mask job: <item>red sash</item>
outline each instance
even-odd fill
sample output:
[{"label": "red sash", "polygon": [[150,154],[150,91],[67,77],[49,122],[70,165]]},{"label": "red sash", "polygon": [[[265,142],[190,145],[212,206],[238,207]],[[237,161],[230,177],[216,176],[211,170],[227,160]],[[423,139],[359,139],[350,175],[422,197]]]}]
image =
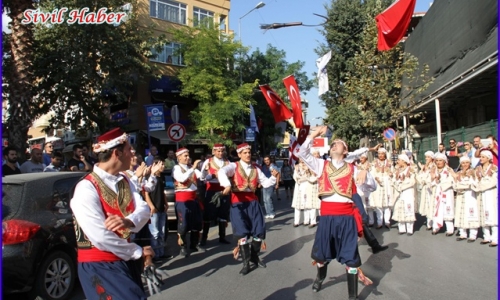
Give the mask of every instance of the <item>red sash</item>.
[{"label": "red sash", "polygon": [[354,217],[357,229],[358,236],[361,237],[363,236],[363,232],[362,219],[361,215],[357,207],[352,203],[330,202],[325,201],[321,201],[321,206],[320,208],[321,216],[328,216],[351,215]]}]

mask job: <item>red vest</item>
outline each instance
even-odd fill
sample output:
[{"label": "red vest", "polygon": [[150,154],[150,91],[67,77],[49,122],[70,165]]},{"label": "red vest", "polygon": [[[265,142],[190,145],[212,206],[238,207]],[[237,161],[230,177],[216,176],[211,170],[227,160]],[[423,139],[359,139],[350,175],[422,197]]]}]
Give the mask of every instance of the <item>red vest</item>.
[{"label": "red vest", "polygon": [[[208,164],[208,173],[213,175],[217,173],[221,167],[219,167],[215,161],[211,158],[210,157]],[[207,191],[222,191],[223,189],[220,185],[219,183],[218,183],[207,181],[206,184]],[[224,160],[224,162],[223,166],[227,166],[230,162],[228,160]]]},{"label": "red vest", "polygon": [[[97,191],[101,204],[104,215],[110,213],[124,218],[135,210],[135,205],[131,191],[129,182],[126,176],[122,175],[123,179],[118,184],[118,195],[108,187],[104,183],[95,173],[90,173],[83,179],[90,181]],[[122,260],[117,256],[110,252],[100,250],[93,245],[75,220],[75,227],[78,250],[78,262],[108,262]],[[131,233],[129,229],[114,231],[122,239],[128,239]]]},{"label": "red vest", "polygon": [[[252,169],[249,175],[247,176],[240,162],[235,162],[236,168],[234,176],[229,178],[232,188],[231,203],[246,202],[258,200],[254,193],[257,188],[259,183],[258,178],[258,170],[256,166],[252,164]],[[245,190],[250,188],[251,192],[245,191]]]},{"label": "red vest", "polygon": [[321,175],[318,180],[318,196],[329,196],[337,194],[351,199],[353,194],[357,193],[356,187],[354,179],[354,167],[352,164],[344,163],[344,165],[338,169],[335,168],[332,162],[325,160],[322,174]]}]

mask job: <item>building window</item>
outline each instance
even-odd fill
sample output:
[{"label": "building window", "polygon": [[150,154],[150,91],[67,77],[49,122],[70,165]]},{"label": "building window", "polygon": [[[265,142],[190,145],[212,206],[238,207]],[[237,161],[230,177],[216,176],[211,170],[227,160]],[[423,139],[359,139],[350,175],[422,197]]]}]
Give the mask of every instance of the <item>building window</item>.
[{"label": "building window", "polygon": [[199,24],[203,24],[204,19],[209,18],[210,18],[210,22],[209,20],[208,23],[213,23],[214,13],[200,8],[194,7],[193,12],[193,24],[195,27],[201,25]]},{"label": "building window", "polygon": [[175,43],[168,43],[163,46],[163,50],[159,52],[152,48],[153,56],[150,60],[156,62],[167,63],[165,64],[180,65],[180,66],[184,65],[183,61],[182,56],[179,52],[181,47],[181,44]]},{"label": "building window", "polygon": [[150,0],[150,16],[153,17],[172,22],[180,24],[187,25],[187,17],[186,19],[187,12],[186,5],[175,1],[163,0]]}]

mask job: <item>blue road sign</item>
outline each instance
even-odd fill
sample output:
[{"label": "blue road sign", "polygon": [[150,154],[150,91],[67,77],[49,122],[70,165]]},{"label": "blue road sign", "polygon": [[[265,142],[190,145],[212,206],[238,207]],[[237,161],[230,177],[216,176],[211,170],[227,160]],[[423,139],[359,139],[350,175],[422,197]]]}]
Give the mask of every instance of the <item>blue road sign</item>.
[{"label": "blue road sign", "polygon": [[383,133],[383,135],[387,140],[391,141],[395,139],[396,133],[394,129],[390,128],[386,129]]}]

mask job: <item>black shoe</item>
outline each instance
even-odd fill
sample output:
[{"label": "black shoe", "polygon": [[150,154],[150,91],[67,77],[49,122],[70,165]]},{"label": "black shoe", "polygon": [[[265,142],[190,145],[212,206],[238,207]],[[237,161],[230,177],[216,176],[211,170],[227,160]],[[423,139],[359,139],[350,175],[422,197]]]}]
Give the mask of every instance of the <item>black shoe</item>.
[{"label": "black shoe", "polygon": [[460,231],[457,231],[456,236],[460,236]]},{"label": "black shoe", "polygon": [[249,273],[250,271],[250,265],[251,251],[250,244],[239,245],[240,249],[240,254],[242,258],[243,262],[243,268],[241,269],[239,273],[243,275],[245,275]]},{"label": "black shoe", "polygon": [[399,235],[403,235],[407,232],[398,232]]},{"label": "black shoe", "polygon": [[374,247],[372,247],[372,253],[375,254],[376,254],[383,251],[388,249],[388,246],[384,246],[378,245]]},{"label": "black shoe", "polygon": [[369,224],[368,227],[373,227],[375,225],[373,224]]},{"label": "black shoe", "polygon": [[453,236],[453,233],[446,233],[447,238],[448,237]]},{"label": "black shoe", "polygon": [[202,247],[206,245],[207,241],[208,240],[201,240],[199,244],[199,246],[203,246]]},{"label": "black shoe", "polygon": [[490,241],[486,241],[484,240],[479,243],[482,245],[483,245],[491,243]]},{"label": "black shoe", "polygon": [[436,231],[432,231],[432,235],[437,235],[439,233]]},{"label": "black shoe", "polygon": [[189,247],[189,249],[191,253],[197,252],[200,250],[196,247]]},{"label": "black shoe", "polygon": [[459,237],[455,239],[457,240],[455,241],[462,241],[468,239],[464,237]]},{"label": "black shoe", "polygon": [[432,229],[432,227],[428,227],[427,226],[426,231],[431,231]]},{"label": "black shoe", "polygon": [[251,251],[250,256],[250,261],[260,268],[266,268],[266,264],[260,260],[259,255],[261,249],[262,243],[262,241],[254,241],[256,240],[252,241],[250,248]]},{"label": "black shoe", "polygon": [[224,244],[229,244],[231,243],[224,238],[219,238],[219,243]]},{"label": "black shoe", "polygon": [[412,236],[414,234],[412,233],[407,233],[408,236]]},{"label": "black shoe", "polygon": [[473,243],[477,240],[473,239],[469,239],[468,238],[467,243]]}]

